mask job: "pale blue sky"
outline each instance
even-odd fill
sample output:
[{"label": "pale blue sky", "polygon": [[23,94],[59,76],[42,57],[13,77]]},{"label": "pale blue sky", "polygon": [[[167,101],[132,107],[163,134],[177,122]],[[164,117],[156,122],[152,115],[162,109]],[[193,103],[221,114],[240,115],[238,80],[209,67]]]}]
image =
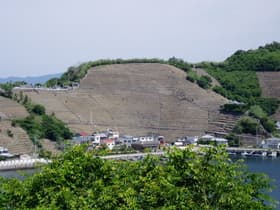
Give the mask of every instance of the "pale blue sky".
[{"label": "pale blue sky", "polygon": [[131,0],[7,0],[0,0],[0,77],[15,76],[29,76],[49,74],[66,71],[68,67],[85,61],[106,58],[136,58],[148,57],[167,58],[174,56],[193,62],[205,60],[222,61],[238,49],[250,49],[274,41],[280,41],[280,0],[274,0]]}]

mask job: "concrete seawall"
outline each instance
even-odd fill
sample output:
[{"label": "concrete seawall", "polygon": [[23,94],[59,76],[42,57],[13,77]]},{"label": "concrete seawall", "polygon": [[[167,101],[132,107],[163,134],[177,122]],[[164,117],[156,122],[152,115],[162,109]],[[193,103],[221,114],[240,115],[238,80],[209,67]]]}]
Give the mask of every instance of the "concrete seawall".
[{"label": "concrete seawall", "polygon": [[47,164],[51,162],[52,161],[41,158],[37,158],[35,159],[18,159],[12,160],[0,161],[0,171],[10,170],[14,170],[25,169],[33,168],[38,164]]}]

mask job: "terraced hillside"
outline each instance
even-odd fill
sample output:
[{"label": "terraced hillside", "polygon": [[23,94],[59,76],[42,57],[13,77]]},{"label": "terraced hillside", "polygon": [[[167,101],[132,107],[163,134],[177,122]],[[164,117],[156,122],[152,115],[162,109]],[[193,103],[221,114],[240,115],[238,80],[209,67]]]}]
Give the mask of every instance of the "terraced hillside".
[{"label": "terraced hillside", "polygon": [[53,113],[65,122],[76,131],[83,131],[90,132],[107,128],[117,129],[122,133],[137,135],[142,135],[150,133],[159,133],[170,139],[184,135],[199,135],[208,130],[208,118],[213,114],[217,113],[219,106],[227,101],[226,99],[209,90],[200,89],[197,85],[186,80],[186,73],[172,66],[160,64],[116,64],[114,65],[101,66],[92,68],[81,82],[79,89],[70,91],[51,91],[29,92],[25,92],[34,102],[43,104],[49,113]]},{"label": "terraced hillside", "polygon": [[[0,114],[1,118],[0,123],[0,146],[8,148],[9,152],[16,154],[31,153],[33,149],[33,145],[28,136],[24,130],[18,127],[12,127],[11,125],[11,121],[12,119],[21,118],[28,116],[28,114],[23,106],[7,98],[1,97],[0,95]],[[7,134],[10,133],[10,136]]]},{"label": "terraced hillside", "polygon": [[[262,90],[262,95],[266,97],[272,97],[279,98],[280,100],[280,72],[269,72],[265,71],[267,72],[257,72],[257,73],[260,83]],[[279,121],[280,121],[280,110],[279,108],[274,116],[274,118]]]},{"label": "terraced hillside", "polygon": [[2,120],[8,119],[23,118],[27,116],[28,116],[28,114],[24,107],[14,101],[4,97],[0,96],[0,116]]},{"label": "terraced hillside", "polygon": [[[33,144],[26,133],[22,128],[18,127],[12,127],[10,121],[1,121],[0,124],[0,129],[1,127],[0,134],[0,146],[7,148],[8,148],[9,152],[15,154],[30,154],[34,152],[34,148]],[[8,134],[9,130],[12,136],[9,136]]]}]

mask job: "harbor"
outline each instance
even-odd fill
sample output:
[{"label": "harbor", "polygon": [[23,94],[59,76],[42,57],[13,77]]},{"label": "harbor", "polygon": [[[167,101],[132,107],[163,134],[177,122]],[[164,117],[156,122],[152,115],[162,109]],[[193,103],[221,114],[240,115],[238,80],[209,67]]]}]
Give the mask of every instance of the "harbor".
[{"label": "harbor", "polygon": [[279,149],[275,149],[257,148],[253,148],[243,147],[245,148],[239,147],[227,147],[226,150],[230,155],[247,156],[254,156],[271,157],[276,157],[280,155],[280,151]]},{"label": "harbor", "polygon": [[[0,161],[0,171],[13,170],[30,169],[34,168],[38,165],[43,164],[47,164],[51,162],[51,160],[49,160],[42,158],[24,158],[22,159],[16,159],[4,160]],[[280,156],[280,150],[273,149],[257,148],[251,148],[245,147],[247,148],[237,147],[225,147],[226,150],[229,155],[233,155],[239,157],[271,157],[275,158],[279,156]],[[165,152],[161,151],[156,151],[158,152],[153,152],[145,153],[141,152],[129,154],[119,154],[113,155],[103,156],[99,157],[103,159],[128,160],[137,160],[142,159],[148,155],[152,155],[161,156],[165,154]],[[200,147],[201,146],[197,146],[193,149],[199,151]],[[185,147],[179,147],[177,148],[183,149],[187,148]]]}]

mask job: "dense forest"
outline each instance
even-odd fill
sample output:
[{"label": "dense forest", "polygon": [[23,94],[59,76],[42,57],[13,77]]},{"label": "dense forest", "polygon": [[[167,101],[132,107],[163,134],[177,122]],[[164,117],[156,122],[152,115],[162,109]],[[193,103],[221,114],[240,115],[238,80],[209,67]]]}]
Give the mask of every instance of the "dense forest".
[{"label": "dense forest", "polygon": [[225,60],[223,68],[227,71],[280,71],[280,43],[276,42],[272,42],[274,43],[268,44],[255,50],[250,50],[246,51],[240,50],[237,51],[231,56]]},{"label": "dense forest", "polygon": [[84,147],[76,146],[71,150],[64,153],[47,166],[41,168],[39,172],[22,181],[17,179],[0,179],[0,209],[171,209],[190,209],[194,210],[207,209],[272,209],[275,204],[267,194],[271,190],[270,182],[267,176],[249,172],[241,162],[231,162],[223,148],[209,148],[202,151],[205,155],[200,155],[190,149],[184,150],[172,150],[168,152],[166,157],[158,157],[150,156],[140,161],[122,161],[104,160],[94,155]]},{"label": "dense forest", "polygon": [[[221,86],[217,86],[213,87],[213,90],[227,98],[237,102],[234,104],[228,104],[224,105],[222,110],[227,113],[238,114],[246,114],[247,116],[241,119],[235,129],[236,132],[241,133],[248,133],[255,134],[256,130],[251,128],[256,128],[255,124],[261,123],[260,124],[266,131],[275,135],[280,135],[276,133],[275,122],[268,117],[275,113],[279,106],[279,99],[262,97],[262,93],[256,73],[258,71],[280,71],[280,43],[274,42],[254,50],[250,50],[246,51],[238,50],[231,56],[221,63],[215,63],[203,62],[196,65],[198,67],[205,69],[208,73],[214,77],[220,82]],[[266,116],[262,118],[258,118],[255,116],[248,116],[249,110],[257,106],[259,111],[260,112],[264,112]]]}]

